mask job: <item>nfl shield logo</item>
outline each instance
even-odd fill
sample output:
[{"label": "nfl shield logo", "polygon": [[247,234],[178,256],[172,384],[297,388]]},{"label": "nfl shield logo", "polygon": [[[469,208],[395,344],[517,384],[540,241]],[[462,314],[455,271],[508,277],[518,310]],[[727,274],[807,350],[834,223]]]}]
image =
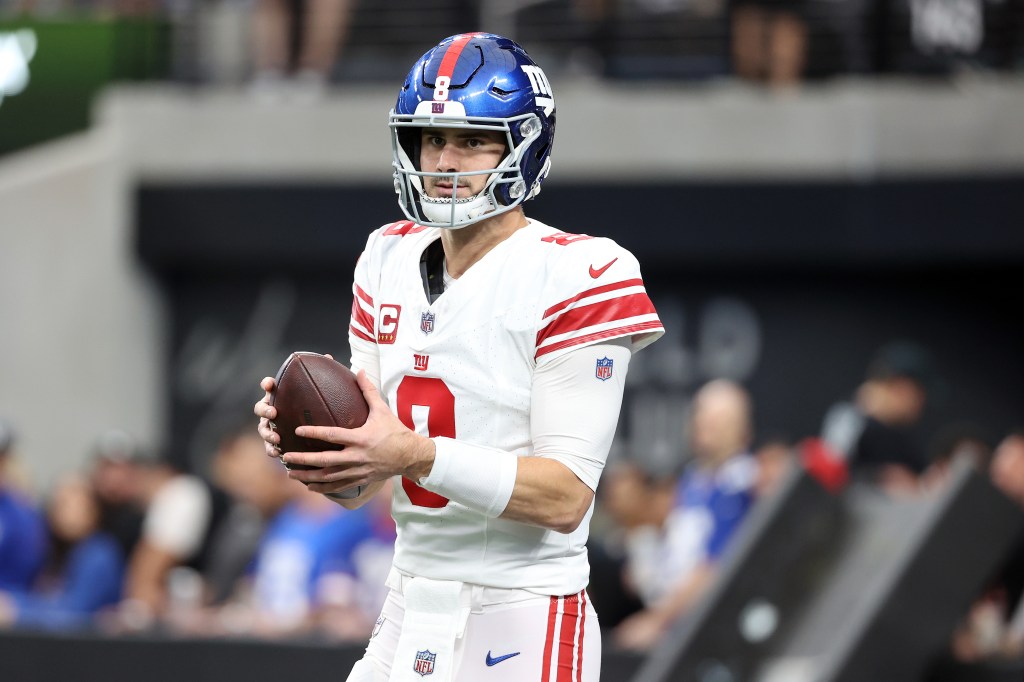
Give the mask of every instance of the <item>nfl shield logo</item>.
[{"label": "nfl shield logo", "polygon": [[605,381],[611,378],[613,373],[613,360],[607,357],[596,360],[596,367],[595,376],[600,380]]},{"label": "nfl shield logo", "polygon": [[416,652],[416,657],[414,663],[414,671],[422,676],[428,675],[434,673],[434,663],[436,658],[436,654],[426,650]]},{"label": "nfl shield logo", "polygon": [[423,313],[421,317],[421,331],[425,334],[430,334],[434,328],[435,315],[429,311]]}]

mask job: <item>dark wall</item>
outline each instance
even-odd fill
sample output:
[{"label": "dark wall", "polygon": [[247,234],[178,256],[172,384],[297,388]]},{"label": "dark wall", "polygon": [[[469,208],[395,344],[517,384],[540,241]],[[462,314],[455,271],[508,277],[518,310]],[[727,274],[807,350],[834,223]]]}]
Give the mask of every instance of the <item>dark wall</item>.
[{"label": "dark wall", "polygon": [[[747,182],[640,184],[623,177],[623,183],[546,184],[544,192],[527,205],[529,215],[567,231],[611,237],[630,248],[647,268],[665,264],[677,272],[748,266],[775,271],[788,268],[873,270],[881,267],[914,268],[1024,263],[1024,205],[1018,200],[1024,187],[1024,175],[948,179],[907,179],[882,182]],[[139,250],[146,262],[163,271],[234,267],[251,273],[270,267],[300,272],[344,266],[344,257],[361,250],[369,229],[402,218],[389,185],[301,185],[269,182],[261,185],[204,185],[142,186],[138,193]]]},{"label": "dark wall", "polygon": [[[621,432],[623,448],[662,467],[677,462],[683,439],[680,426],[690,392],[709,377],[728,376],[743,381],[754,394],[760,436],[796,439],[816,432],[826,408],[854,390],[874,349],[892,338],[911,338],[932,348],[947,388],[922,425],[922,440],[951,424],[974,424],[992,441],[1024,417],[1024,368],[1024,334],[1020,330],[1021,295],[1015,279],[1024,259],[1023,176],[950,180],[908,180],[879,183],[740,183],[613,186],[554,184],[529,206],[529,214],[568,231],[613,237],[639,256],[648,288],[668,329],[666,337],[634,359]],[[267,185],[261,186],[146,186],[137,193],[138,253],[163,278],[171,305],[173,337],[169,362],[173,451],[190,466],[202,466],[219,431],[246,415],[259,394],[258,379],[273,373],[290,350],[316,350],[346,357],[351,272],[369,229],[401,217],[386,187]]]}]

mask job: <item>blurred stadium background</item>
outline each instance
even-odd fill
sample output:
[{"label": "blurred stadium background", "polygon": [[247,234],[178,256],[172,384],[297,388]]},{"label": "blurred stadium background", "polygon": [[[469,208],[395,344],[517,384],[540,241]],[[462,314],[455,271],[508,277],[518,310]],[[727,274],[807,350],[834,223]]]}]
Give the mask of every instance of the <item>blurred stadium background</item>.
[{"label": "blurred stadium background", "polygon": [[[528,213],[568,231],[611,236],[635,252],[669,333],[633,362],[614,458],[658,475],[676,471],[687,458],[685,423],[694,390],[713,377],[740,381],[754,398],[757,441],[793,444],[818,433],[829,406],[853,394],[875,350],[894,339],[914,340],[932,353],[941,385],[914,434],[934,458],[955,438],[974,436],[991,447],[1024,422],[1024,332],[1019,285],[1024,247],[1024,5],[1020,0],[797,0],[759,4],[714,0],[347,0],[274,3],[244,0],[0,1],[0,416],[17,431],[18,465],[32,490],[42,498],[63,472],[88,466],[101,433],[118,428],[185,470],[207,477],[220,438],[250,412],[260,378],[273,372],[291,349],[315,350],[346,358],[350,274],[370,228],[395,220],[386,116],[409,63],[447,34],[483,29],[516,37],[545,68],[557,96],[558,128],[552,176]],[[946,650],[950,632],[1020,529],[1019,510],[993,504],[985,475],[966,476],[937,496],[864,520],[858,499],[822,502],[794,481],[788,505],[766,510],[725,574],[741,592],[765,542],[799,561],[859,548],[884,546],[877,563],[791,591],[778,586],[778,607],[797,624],[769,646],[743,645],[724,593],[714,594],[685,630],[647,663],[645,679],[794,682],[817,680],[1021,680],[1024,666],[1014,661],[954,661]],[[0,669],[5,679],[276,679],[283,675],[340,675],[360,646],[88,633],[45,634],[0,629]],[[874,589],[863,623],[900,632],[900,652],[835,622],[836,601],[869,593],[869,576],[887,565],[893,574]],[[823,509],[854,519],[839,551],[779,527],[794,504],[799,519]],[[773,58],[754,59],[742,10],[786,14]],[[604,679],[628,680],[645,661],[608,645]],[[732,663],[697,660],[715,634],[735,641]],[[884,606],[922,583],[934,589],[893,615]],[[804,661],[831,657],[835,664],[763,667],[767,660],[792,660],[803,646]],[[799,634],[820,622],[834,639]],[[280,68],[281,53],[300,66],[292,78]],[[892,536],[907,517],[922,521]]]}]

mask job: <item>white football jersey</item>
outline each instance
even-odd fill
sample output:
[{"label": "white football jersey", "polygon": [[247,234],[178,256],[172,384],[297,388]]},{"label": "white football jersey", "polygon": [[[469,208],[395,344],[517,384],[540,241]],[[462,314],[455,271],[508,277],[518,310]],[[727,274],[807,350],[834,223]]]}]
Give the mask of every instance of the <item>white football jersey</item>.
[{"label": "white football jersey", "polygon": [[[403,220],[372,232],[356,267],[349,343],[378,356],[382,394],[403,423],[425,436],[450,438],[531,457],[530,418],[532,378],[536,367],[580,346],[628,336],[634,353],[662,335],[664,329],[646,292],[635,256],[609,239],[563,233],[534,220],[495,247],[429,304],[419,266],[424,251],[442,232]],[[394,487],[392,510],[398,528],[394,567],[407,574],[557,595],[573,594],[586,586],[590,574],[586,550],[590,514],[574,533],[565,534],[499,518],[492,518],[426,490],[404,477]]]}]

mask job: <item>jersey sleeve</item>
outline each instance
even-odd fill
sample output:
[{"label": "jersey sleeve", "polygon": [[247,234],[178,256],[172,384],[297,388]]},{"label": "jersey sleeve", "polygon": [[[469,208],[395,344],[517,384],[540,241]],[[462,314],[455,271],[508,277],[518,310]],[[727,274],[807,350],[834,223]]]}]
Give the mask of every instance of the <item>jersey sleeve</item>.
[{"label": "jersey sleeve", "polygon": [[379,231],[374,231],[369,237],[365,248],[357,262],[353,278],[353,299],[349,332],[350,340],[368,343],[375,345],[375,306],[373,294],[376,288],[371,277],[371,261],[375,261],[374,248]]},{"label": "jersey sleeve", "polygon": [[[538,366],[531,393],[531,439],[534,445],[534,455],[553,459],[563,464],[592,490],[596,491],[613,439],[619,416],[629,360],[628,339],[572,347],[554,361]],[[608,371],[602,376],[595,375],[595,366],[603,366]]]},{"label": "jersey sleeve", "polygon": [[349,344],[351,352],[350,366],[353,371],[365,370],[375,385],[380,386],[379,352],[376,341],[376,313],[375,298],[377,278],[371,273],[379,271],[378,258],[375,249],[381,230],[375,230],[368,238],[366,247],[358,259],[355,269],[352,288],[353,296],[349,330]]},{"label": "jersey sleeve", "polygon": [[637,259],[633,255],[609,239],[588,239],[550,248],[564,249],[552,271],[551,282],[545,289],[544,306],[536,336],[535,358],[538,364],[552,360],[570,349],[612,339],[629,337],[631,352],[636,352],[658,339],[665,330],[646,291]]}]

